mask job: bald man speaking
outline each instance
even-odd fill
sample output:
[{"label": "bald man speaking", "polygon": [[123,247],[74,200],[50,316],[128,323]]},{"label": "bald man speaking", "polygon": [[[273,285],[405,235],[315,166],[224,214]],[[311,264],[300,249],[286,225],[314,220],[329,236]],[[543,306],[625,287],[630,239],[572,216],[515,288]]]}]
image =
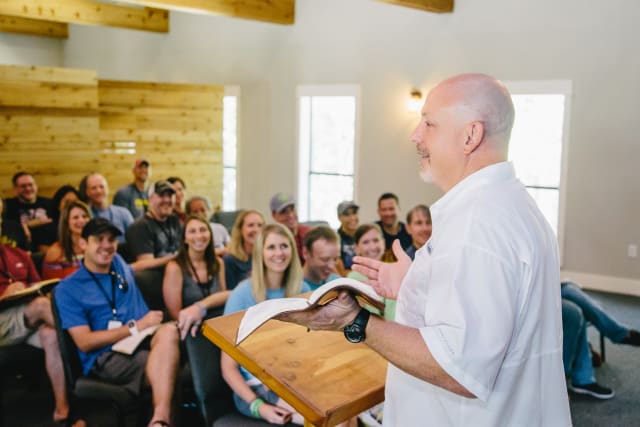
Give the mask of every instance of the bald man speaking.
[{"label": "bald man speaking", "polygon": [[390,362],[387,375],[384,426],[516,426],[569,426],[571,422],[561,353],[562,345],[558,249],[555,235],[507,161],[508,144],[514,118],[514,107],[509,93],[502,83],[487,75],[467,74],[444,80],[430,92],[422,110],[422,117],[411,138],[417,149],[422,180],[436,184],[446,194],[431,206],[433,229],[432,237],[416,254],[412,264],[396,240],[393,247],[398,262],[390,265],[356,256],[353,269],[369,277],[371,285],[383,296],[397,299],[396,322],[366,312],[346,291],[327,306],[309,313],[290,314],[280,318],[316,329],[343,330],[347,340],[366,344]]}]

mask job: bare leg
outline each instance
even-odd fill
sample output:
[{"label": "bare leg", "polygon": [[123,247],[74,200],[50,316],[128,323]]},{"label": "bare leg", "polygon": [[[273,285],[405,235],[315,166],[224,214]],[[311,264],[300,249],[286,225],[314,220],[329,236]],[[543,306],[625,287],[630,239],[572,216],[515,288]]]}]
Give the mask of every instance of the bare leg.
[{"label": "bare leg", "polygon": [[69,406],[66,393],[64,373],[55,330],[48,326],[42,326],[38,332],[41,344],[45,353],[45,362],[47,373],[51,382],[53,392],[55,400],[55,409],[53,417],[54,421],[65,420],[69,414]]},{"label": "bare leg", "polygon": [[171,404],[177,372],[179,359],[179,338],[178,331],[174,325],[170,324],[165,324],[159,328],[152,339],[151,346],[146,368],[146,374],[152,390],[154,411],[151,421],[160,420],[169,422],[171,414]]},{"label": "bare leg", "polygon": [[50,300],[45,297],[37,297],[25,306],[24,315],[27,327],[35,330],[38,326],[43,323],[53,328],[54,326],[54,322],[52,313]]}]

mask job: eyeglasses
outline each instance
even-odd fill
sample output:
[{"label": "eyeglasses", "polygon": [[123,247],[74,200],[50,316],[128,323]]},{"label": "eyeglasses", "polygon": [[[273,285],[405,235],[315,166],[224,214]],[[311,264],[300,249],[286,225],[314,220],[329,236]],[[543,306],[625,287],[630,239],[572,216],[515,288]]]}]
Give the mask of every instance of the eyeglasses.
[{"label": "eyeglasses", "polygon": [[129,285],[125,278],[120,274],[116,272],[112,269],[110,273],[112,277],[112,279],[117,285],[120,290],[126,293],[129,289]]}]

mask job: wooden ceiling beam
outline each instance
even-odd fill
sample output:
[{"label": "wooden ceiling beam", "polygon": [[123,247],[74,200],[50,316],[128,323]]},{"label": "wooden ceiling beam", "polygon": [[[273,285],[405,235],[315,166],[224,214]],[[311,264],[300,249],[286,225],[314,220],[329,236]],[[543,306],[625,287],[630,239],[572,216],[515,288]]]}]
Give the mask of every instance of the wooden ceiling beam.
[{"label": "wooden ceiling beam", "polygon": [[169,29],[169,12],[165,10],[146,7],[133,7],[86,0],[0,0],[0,14],[9,16],[62,23],[71,23],[89,25],[102,25],[147,31],[167,33]]},{"label": "wooden ceiling beam", "polygon": [[419,9],[431,12],[440,13],[449,13],[453,11],[454,0],[376,0],[378,1],[391,4],[412,8]]},{"label": "wooden ceiling beam", "polygon": [[122,0],[124,2],[185,12],[194,13],[210,14],[261,21],[265,22],[290,25],[294,23],[295,15],[295,0]]},{"label": "wooden ceiling beam", "polygon": [[39,20],[4,15],[0,15],[0,31],[13,33],[61,38],[68,38],[68,24],[63,23]]}]

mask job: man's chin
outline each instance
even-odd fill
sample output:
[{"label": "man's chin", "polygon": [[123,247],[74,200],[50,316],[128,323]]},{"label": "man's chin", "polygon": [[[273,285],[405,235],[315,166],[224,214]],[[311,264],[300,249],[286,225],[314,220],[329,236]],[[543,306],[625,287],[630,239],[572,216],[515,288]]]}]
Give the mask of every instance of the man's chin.
[{"label": "man's chin", "polygon": [[426,183],[433,184],[434,182],[433,173],[432,175],[431,169],[428,169],[424,170],[420,170],[419,175],[422,181]]}]

